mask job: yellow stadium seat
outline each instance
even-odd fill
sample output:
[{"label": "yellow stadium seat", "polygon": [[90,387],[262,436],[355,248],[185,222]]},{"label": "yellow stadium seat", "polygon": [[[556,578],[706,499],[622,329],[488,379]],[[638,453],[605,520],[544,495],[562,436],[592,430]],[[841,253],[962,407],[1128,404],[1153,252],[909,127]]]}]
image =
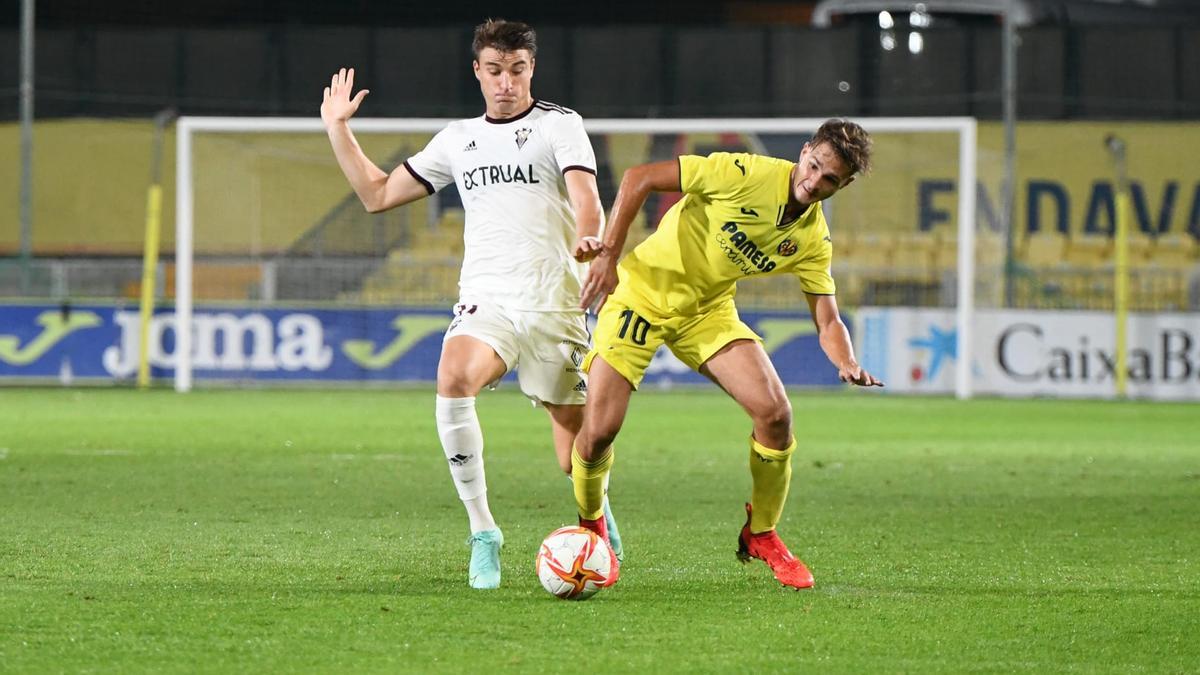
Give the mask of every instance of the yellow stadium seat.
[{"label": "yellow stadium seat", "polygon": [[896,250],[894,254],[894,266],[900,269],[918,272],[933,270],[935,266],[935,261],[937,242],[933,234],[921,232],[903,232],[895,235]]},{"label": "yellow stadium seat", "polygon": [[864,268],[887,269],[892,267],[894,263],[894,255],[897,244],[893,236],[889,233],[871,233],[859,233],[854,239],[854,245],[852,251],[843,258],[845,262],[855,267]]},{"label": "yellow stadium seat", "polygon": [[842,261],[848,258],[854,257],[858,235],[854,230],[847,229],[847,230],[838,229],[830,231],[833,245],[833,256],[835,261]]},{"label": "yellow stadium seat", "polygon": [[1153,237],[1140,233],[1130,236],[1129,243],[1129,254],[1131,262],[1139,265],[1148,263],[1151,260],[1156,243],[1157,237]]},{"label": "yellow stadium seat", "polygon": [[1084,235],[1072,238],[1067,244],[1065,255],[1066,262],[1076,266],[1087,267],[1097,267],[1111,261],[1113,250],[1113,239],[1106,235]]},{"label": "yellow stadium seat", "polygon": [[1154,265],[1174,269],[1189,268],[1200,263],[1200,245],[1190,234],[1168,233],[1155,238],[1147,257],[1148,261]]},{"label": "yellow stadium seat", "polygon": [[1068,243],[1066,236],[1056,231],[1047,232],[1039,231],[1026,236],[1019,248],[1019,258],[1026,264],[1032,267],[1051,267],[1060,265],[1065,262]]},{"label": "yellow stadium seat", "polygon": [[1007,243],[1004,234],[986,230],[977,230],[975,237],[975,261],[977,270],[985,268],[992,269],[1002,269],[1005,260]]},{"label": "yellow stadium seat", "polygon": [[934,269],[944,272],[957,269],[958,261],[958,239],[955,237],[939,236],[936,241],[933,256],[933,263]]}]

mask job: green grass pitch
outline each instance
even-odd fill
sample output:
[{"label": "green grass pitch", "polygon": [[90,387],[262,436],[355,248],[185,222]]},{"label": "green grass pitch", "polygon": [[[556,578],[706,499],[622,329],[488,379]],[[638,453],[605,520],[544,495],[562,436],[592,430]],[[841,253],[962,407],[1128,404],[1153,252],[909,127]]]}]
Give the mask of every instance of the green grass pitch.
[{"label": "green grass pitch", "polygon": [[782,536],[815,572],[816,588],[798,593],[781,588],[761,563],[741,566],[733,555],[749,487],[746,418],[718,391],[639,392],[618,445],[611,494],[628,552],[620,583],[583,604],[560,601],[541,590],[532,567],[538,542],[552,529],[575,520],[569,482],[556,469],[545,415],[510,390],[480,396],[492,507],[506,533],[503,588],[476,592],[466,586],[466,519],[450,482],[432,421],[432,391],[202,391],[183,396],[164,391],[0,389],[0,670],[7,672],[398,672],[1194,672],[1200,665],[1200,429],[1195,404],[893,398],[873,392],[794,395],[799,446]]}]

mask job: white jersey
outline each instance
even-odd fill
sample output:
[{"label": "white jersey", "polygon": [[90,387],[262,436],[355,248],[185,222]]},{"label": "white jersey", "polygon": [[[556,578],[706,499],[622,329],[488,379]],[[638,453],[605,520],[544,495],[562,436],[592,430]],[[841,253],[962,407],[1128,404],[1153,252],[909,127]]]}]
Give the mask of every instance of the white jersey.
[{"label": "white jersey", "polygon": [[493,300],[514,309],[542,311],[578,310],[584,266],[574,260],[571,254],[576,237],[575,221],[564,178],[566,171],[581,170],[596,174],[595,156],[579,114],[554,104],[536,100],[527,112],[502,121],[485,116],[452,122],[404,165],[432,193],[454,181],[465,208],[465,254],[459,282],[460,298]]}]

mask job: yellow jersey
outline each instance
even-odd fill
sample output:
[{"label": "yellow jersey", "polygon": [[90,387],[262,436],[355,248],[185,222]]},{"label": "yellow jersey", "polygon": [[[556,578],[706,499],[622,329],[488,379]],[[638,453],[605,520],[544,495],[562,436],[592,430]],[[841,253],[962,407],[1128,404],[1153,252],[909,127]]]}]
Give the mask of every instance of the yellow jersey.
[{"label": "yellow jersey", "polygon": [[792,189],[790,183],[794,162],[754,154],[717,152],[705,157],[687,155],[679,157],[680,181],[684,197],[665,213],[656,231],[623,259],[618,269],[618,293],[630,293],[664,315],[696,314],[735,296],[737,281],[753,275],[796,274],[805,293],[831,295],[836,291],[830,271],[833,243],[819,202],[813,204],[793,221],[781,222]]}]

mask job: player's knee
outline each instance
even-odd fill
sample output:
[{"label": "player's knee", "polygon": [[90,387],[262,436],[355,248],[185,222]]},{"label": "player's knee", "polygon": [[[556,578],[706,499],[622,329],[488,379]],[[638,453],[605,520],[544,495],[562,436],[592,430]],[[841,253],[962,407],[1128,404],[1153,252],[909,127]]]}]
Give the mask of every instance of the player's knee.
[{"label": "player's knee", "polygon": [[586,423],[576,439],[575,447],[581,458],[585,461],[591,461],[615,440],[619,428],[608,425],[603,426]]},{"label": "player's knee", "polygon": [[479,393],[479,389],[471,386],[463,380],[455,379],[450,379],[444,380],[439,377],[437,388],[438,394],[444,397],[458,398],[475,396]]},{"label": "player's knee", "polygon": [[450,364],[443,362],[439,367],[437,377],[437,391],[439,395],[446,397],[466,397],[475,396],[483,389],[477,380],[481,379],[462,364]]},{"label": "player's knee", "polygon": [[792,409],[788,400],[784,398],[765,407],[754,415],[754,422],[757,428],[770,438],[789,439],[792,433]]}]

